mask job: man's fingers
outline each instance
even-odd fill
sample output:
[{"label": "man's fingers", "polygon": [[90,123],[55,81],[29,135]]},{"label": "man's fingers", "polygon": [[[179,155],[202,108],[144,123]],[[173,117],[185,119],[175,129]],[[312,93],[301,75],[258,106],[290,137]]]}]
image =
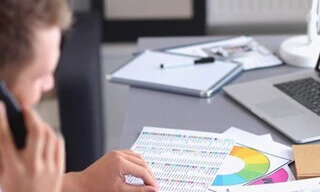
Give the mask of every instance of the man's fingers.
[{"label": "man's fingers", "polygon": [[133,156],[138,158],[142,158],[143,159],[141,155],[137,153],[132,151],[133,150],[126,149],[128,150],[122,150],[120,151],[127,155]]},{"label": "man's fingers", "polygon": [[124,185],[122,189],[123,192],[157,192],[157,189],[155,187],[149,186],[136,186],[130,185],[126,184],[128,185]]},{"label": "man's fingers", "polygon": [[3,158],[1,154],[1,151],[0,154],[0,181],[1,179],[1,178],[4,172],[2,171],[4,171],[3,162]]},{"label": "man's fingers", "polygon": [[152,171],[145,161],[144,160],[143,156],[137,153],[132,151],[133,150],[122,150],[123,153],[126,154],[129,161],[133,161],[135,163],[140,165],[141,166],[146,168],[151,176],[152,176],[155,181],[156,179]]},{"label": "man's fingers", "polygon": [[46,134],[45,129],[42,127],[44,123],[41,119],[38,114],[31,110],[25,109],[23,112],[25,124],[26,122],[27,132],[27,141],[26,150],[28,151],[27,154],[29,154],[31,159],[42,159],[45,146],[45,142]]},{"label": "man's fingers", "polygon": [[148,165],[144,160],[142,156],[140,154],[134,153],[130,152],[132,153],[126,154],[128,153],[124,153],[125,155],[124,157],[129,161],[138,165],[139,165],[147,170],[149,174],[153,177],[154,180],[156,180],[156,179],[152,171]]},{"label": "man's fingers", "polygon": [[62,175],[65,171],[65,145],[64,140],[62,136],[58,135],[58,138],[56,142],[55,159],[55,161],[56,165],[59,170],[59,171],[61,174]]},{"label": "man's fingers", "polygon": [[43,124],[43,127],[46,134],[45,141],[45,146],[43,154],[44,161],[45,160],[48,164],[53,165],[55,162],[55,153],[57,145],[56,142],[57,140],[56,135],[53,131],[47,124]]},{"label": "man's fingers", "polygon": [[6,109],[4,104],[1,100],[0,103],[0,149],[4,165],[2,166],[6,166],[6,163],[13,164],[14,164],[17,159],[17,152],[9,126],[7,116]]},{"label": "man's fingers", "polygon": [[127,169],[125,173],[126,175],[130,175],[129,174],[142,179],[144,181],[145,185],[149,185],[154,187],[157,188],[158,186],[157,182],[156,181],[152,175],[150,174],[146,168],[142,167],[139,165],[129,161],[125,164],[127,165],[126,167]]}]

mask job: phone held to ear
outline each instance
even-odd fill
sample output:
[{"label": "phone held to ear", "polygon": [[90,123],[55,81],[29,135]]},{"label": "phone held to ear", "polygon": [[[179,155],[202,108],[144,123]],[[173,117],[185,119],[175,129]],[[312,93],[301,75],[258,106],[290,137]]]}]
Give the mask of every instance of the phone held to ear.
[{"label": "phone held to ear", "polygon": [[0,100],[4,102],[6,109],[8,121],[10,128],[15,144],[18,149],[20,149],[24,148],[26,140],[26,132],[27,130],[25,124],[24,119],[20,105],[18,103],[14,97],[9,91],[6,86],[6,83],[2,80],[0,80]]}]

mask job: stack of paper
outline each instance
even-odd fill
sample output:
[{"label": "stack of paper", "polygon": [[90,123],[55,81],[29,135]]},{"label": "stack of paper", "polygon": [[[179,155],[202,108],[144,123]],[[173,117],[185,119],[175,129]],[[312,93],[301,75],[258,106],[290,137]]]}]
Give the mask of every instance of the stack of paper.
[{"label": "stack of paper", "polygon": [[276,183],[271,184],[267,185],[259,185],[245,186],[229,189],[228,192],[319,192],[320,190],[320,177],[317,178],[307,179],[306,179],[288,182]]},{"label": "stack of paper", "polygon": [[295,180],[294,176],[288,166],[293,160],[293,155],[292,150],[290,147],[274,142],[270,134],[260,136],[252,134],[237,128],[232,127],[223,134],[231,136],[236,140],[236,143],[228,158],[219,171],[217,177],[208,191],[221,192],[225,192],[232,189],[237,189],[241,186],[250,185],[256,185],[285,182]]},{"label": "stack of paper", "polygon": [[[273,141],[270,135],[257,136],[233,127],[228,130],[223,134],[162,128],[145,127],[142,131],[139,137],[131,149],[136,152],[141,154],[145,159],[154,173],[160,186],[160,192],[175,192],[179,191],[198,192],[214,191],[216,192],[225,191],[248,185],[256,185],[290,181],[295,179],[287,165],[293,161],[292,149],[291,148]],[[127,183],[135,185],[143,185],[143,180],[129,175],[125,178]]]},{"label": "stack of paper", "polygon": [[279,57],[275,55],[268,49],[259,43],[253,38],[248,36],[242,36],[238,37],[216,41],[212,41],[183,46],[163,49],[166,51],[172,53],[188,55],[204,57],[211,56],[226,61],[231,61],[241,63],[243,66],[244,70],[248,70],[267,67],[275,66],[283,64]]},{"label": "stack of paper", "polygon": [[[145,127],[142,131],[139,137],[131,149],[136,152],[142,154],[154,173],[160,186],[160,192],[176,192],[181,191],[195,192],[206,191],[215,178],[219,169],[229,154],[234,144],[234,139],[218,134],[203,132],[170,129]],[[142,185],[143,181],[140,179],[129,175],[126,179],[127,183],[135,185]]]}]

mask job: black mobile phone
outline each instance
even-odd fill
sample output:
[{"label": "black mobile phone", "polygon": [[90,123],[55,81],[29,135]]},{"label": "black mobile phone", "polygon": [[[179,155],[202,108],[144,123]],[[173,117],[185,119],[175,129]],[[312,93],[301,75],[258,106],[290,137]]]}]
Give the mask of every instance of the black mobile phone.
[{"label": "black mobile phone", "polygon": [[6,84],[2,79],[0,82],[0,100],[4,102],[6,109],[8,121],[10,128],[14,141],[15,144],[18,149],[20,149],[24,148],[26,140],[26,136],[27,130],[25,124],[24,119],[20,105],[18,103],[14,97],[9,91],[7,88]]}]

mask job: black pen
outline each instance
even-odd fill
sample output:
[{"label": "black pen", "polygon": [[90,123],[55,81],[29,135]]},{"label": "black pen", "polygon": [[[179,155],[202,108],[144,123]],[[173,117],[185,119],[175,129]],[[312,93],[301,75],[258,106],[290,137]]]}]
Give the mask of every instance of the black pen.
[{"label": "black pen", "polygon": [[211,64],[216,60],[212,57],[205,57],[207,58],[202,58],[192,61],[194,62],[186,63],[173,63],[167,64],[161,63],[160,66],[161,69],[171,68],[184,67],[196,65],[205,64]]}]

